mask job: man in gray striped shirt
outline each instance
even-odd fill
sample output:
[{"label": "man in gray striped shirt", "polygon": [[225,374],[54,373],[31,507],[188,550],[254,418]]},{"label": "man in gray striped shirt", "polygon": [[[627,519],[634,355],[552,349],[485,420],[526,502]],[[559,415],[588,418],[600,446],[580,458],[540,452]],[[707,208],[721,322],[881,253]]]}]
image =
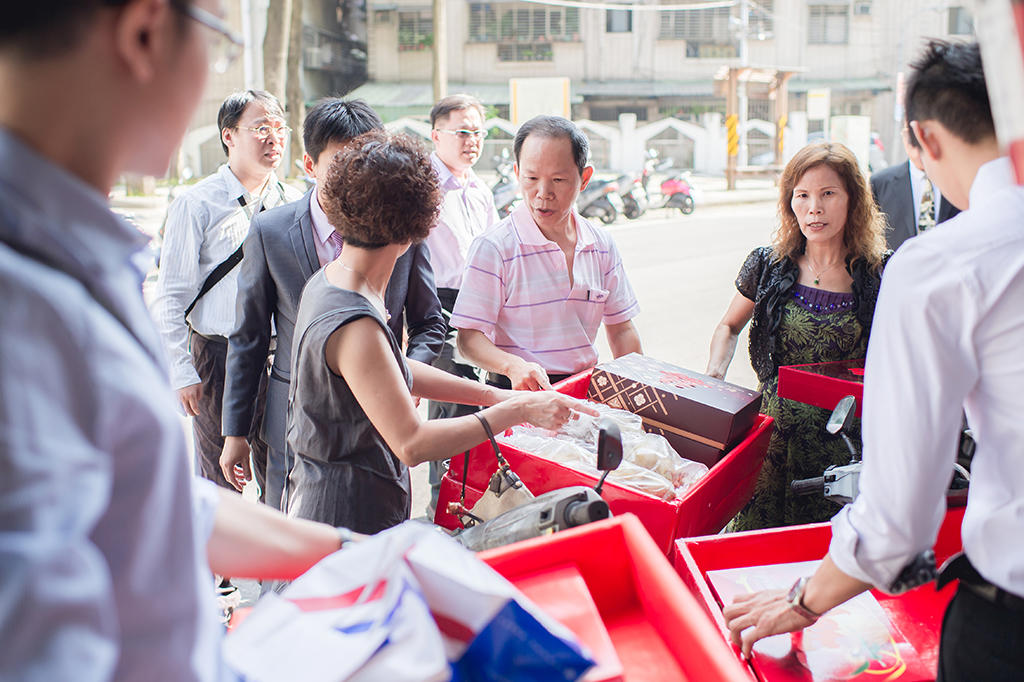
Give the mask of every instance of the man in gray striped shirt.
[{"label": "man in gray striped shirt", "polygon": [[[221,105],[218,117],[220,140],[229,160],[214,173],[181,194],[168,208],[160,269],[151,310],[168,351],[172,383],[186,415],[192,416],[197,468],[204,477],[230,489],[220,469],[219,459],[223,444],[221,433],[221,411],[228,337],[235,327],[238,263],[241,259],[241,246],[249,232],[250,220],[257,212],[300,198],[301,192],[281,183],[274,173],[282,158],[288,132],[282,108],[276,97],[264,91],[247,90],[230,95]],[[264,483],[266,447],[257,436],[266,382],[265,378],[249,439],[259,483]]]}]

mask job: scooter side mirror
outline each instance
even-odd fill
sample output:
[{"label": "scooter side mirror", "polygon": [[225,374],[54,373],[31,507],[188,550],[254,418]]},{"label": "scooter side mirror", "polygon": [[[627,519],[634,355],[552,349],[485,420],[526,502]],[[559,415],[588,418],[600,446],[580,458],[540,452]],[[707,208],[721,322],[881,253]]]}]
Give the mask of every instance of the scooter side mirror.
[{"label": "scooter side mirror", "polygon": [[825,427],[827,432],[832,435],[836,435],[848,429],[852,424],[856,407],[856,398],[851,395],[847,395],[839,401],[830,416]]},{"label": "scooter side mirror", "polygon": [[602,471],[609,471],[617,469],[622,462],[623,454],[621,433],[618,424],[606,416],[599,421],[599,431],[597,449],[597,468]]}]

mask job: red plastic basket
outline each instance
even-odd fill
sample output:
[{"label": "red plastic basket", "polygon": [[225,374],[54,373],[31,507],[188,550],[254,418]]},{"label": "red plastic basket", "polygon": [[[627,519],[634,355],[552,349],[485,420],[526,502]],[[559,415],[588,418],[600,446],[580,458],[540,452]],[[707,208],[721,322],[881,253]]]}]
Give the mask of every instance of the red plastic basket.
[{"label": "red plastic basket", "polygon": [[[652,495],[609,482],[603,487],[602,495],[615,515],[634,513],[660,548],[668,555],[676,538],[714,533],[722,529],[750,498],[758,477],[768,445],[773,421],[771,417],[759,414],[751,431],[681,498],[668,502]],[[538,495],[563,487],[581,485],[593,487],[598,482],[596,477],[500,443],[499,447],[513,469],[533,493]],[[479,498],[498,465],[489,442],[471,449],[466,479],[465,505],[470,508]],[[460,500],[465,455],[451,458],[449,470],[442,480],[434,522],[451,530],[461,527],[457,518],[447,512],[447,503]],[[556,390],[581,399],[585,397],[591,374],[589,370],[555,384]]]}]

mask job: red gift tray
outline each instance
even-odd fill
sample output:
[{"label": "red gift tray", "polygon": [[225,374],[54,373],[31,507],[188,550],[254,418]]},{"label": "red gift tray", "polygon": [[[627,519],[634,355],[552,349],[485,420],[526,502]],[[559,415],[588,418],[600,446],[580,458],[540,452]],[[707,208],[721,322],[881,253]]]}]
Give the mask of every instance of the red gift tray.
[{"label": "red gift tray", "polygon": [[[718,625],[723,641],[728,641],[721,604],[716,591],[708,577],[708,572],[754,566],[771,566],[788,563],[821,559],[826,555],[831,539],[831,524],[822,523],[713,536],[688,538],[677,541],[673,553],[673,562],[683,580]],[[890,623],[914,649],[917,658],[909,663],[907,671],[922,670],[931,671],[924,678],[933,679],[937,669],[939,641],[943,614],[955,591],[948,586],[937,592],[933,582],[899,596],[888,595],[872,590],[869,594],[876,600]],[[960,534],[964,508],[954,508],[947,512],[934,548],[938,564],[962,548]],[[778,680],[814,680],[807,668],[790,663],[788,670],[780,672],[779,662],[772,659],[773,674],[768,675],[754,663],[753,667],[758,679],[767,682]],[[876,674],[875,679],[901,679],[900,675],[879,678]],[[734,649],[734,655],[741,661],[738,649]]]},{"label": "red gift tray", "polygon": [[[583,679],[674,682],[726,682],[750,680],[745,667],[738,662],[697,600],[689,592],[636,517],[626,515],[479,553],[479,557],[522,590],[541,608],[567,625],[591,648],[599,665]],[[567,600],[553,586],[578,578],[585,584],[597,613],[597,619],[567,620],[559,618]],[[591,644],[595,641],[611,642],[613,650]],[[552,589],[542,589],[547,579]]]},{"label": "red gift tray", "polygon": [[855,416],[861,416],[863,393],[864,359],[785,366],[779,368],[778,396],[780,397],[823,408],[831,411],[841,399],[847,395],[853,395],[857,401]]},{"label": "red gift tray", "polygon": [[[680,498],[669,502],[652,495],[607,481],[601,491],[613,514],[634,513],[660,548],[668,555],[676,538],[715,533],[722,529],[751,497],[768,445],[773,419],[759,414],[754,426],[745,437]],[[513,469],[536,496],[566,486],[582,485],[592,487],[598,482],[595,477],[499,442],[499,447]],[[498,464],[489,441],[470,450],[465,499],[465,506],[472,507],[482,494]],[[434,520],[436,524],[452,530],[462,527],[457,518],[447,512],[447,503],[459,501],[462,486],[464,454],[451,458],[449,470],[442,479]],[[590,377],[589,370],[555,384],[556,390],[581,399],[585,397]]]}]

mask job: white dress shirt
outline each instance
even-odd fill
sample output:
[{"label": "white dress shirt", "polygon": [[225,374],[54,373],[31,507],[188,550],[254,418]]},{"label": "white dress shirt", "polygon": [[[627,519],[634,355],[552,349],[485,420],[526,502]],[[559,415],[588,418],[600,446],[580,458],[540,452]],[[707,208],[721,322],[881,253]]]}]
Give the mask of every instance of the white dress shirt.
[{"label": "white dress shirt", "polygon": [[[207,277],[241,245],[248,233],[251,217],[261,207],[270,208],[302,197],[299,191],[278,181],[275,175],[267,184],[261,196],[252,197],[226,164],[179,196],[168,207],[158,277],[151,310],[169,353],[172,387],[177,390],[200,382],[189,353],[189,331],[184,319],[184,311],[195,298]],[[227,337],[234,331],[238,267],[226,275],[199,300],[189,316],[188,322],[195,331],[205,336]]]},{"label": "white dress shirt", "polygon": [[330,239],[335,231],[318,200],[317,191],[310,192],[310,212],[313,231],[314,244],[321,268],[336,259],[340,253],[340,248],[336,248]]},{"label": "white dress shirt", "polygon": [[887,590],[910,559],[932,545],[945,512],[945,491],[951,479],[963,406],[977,442],[962,535],[966,554],[986,580],[1024,597],[1024,415],[1020,412],[1024,390],[1024,188],[1013,184],[1010,160],[1001,158],[981,166],[969,193],[970,209],[902,245],[886,267],[867,352],[863,414],[863,462],[859,497],[833,519],[833,537],[829,552],[839,569],[853,577]]},{"label": "white dress shirt", "polygon": [[[161,343],[141,297],[142,274],[131,261],[146,242],[135,228],[110,213],[105,196],[41,157],[0,128],[0,302],[4,323],[0,325],[0,664],[0,680],[218,680],[227,677],[218,653],[222,636],[205,549],[216,500],[194,497],[185,439],[162,361]],[[56,267],[48,267],[8,247],[14,243],[45,254]],[[88,291],[100,291],[110,304],[106,309]],[[116,309],[124,325],[110,313]]]},{"label": "white dress shirt", "polygon": [[[925,186],[925,173],[908,160],[907,163],[909,168],[914,210],[914,220],[916,232],[920,234],[919,220],[921,208],[921,202]],[[929,181],[932,188],[933,203],[932,208],[935,223],[938,224],[939,220],[939,210],[942,197],[940,190],[934,183]]]},{"label": "white dress shirt", "polygon": [[472,169],[468,170],[465,184],[461,183],[434,152],[431,156],[431,162],[437,175],[444,195],[437,224],[430,232],[425,241],[429,249],[431,266],[434,272],[436,287],[441,288],[460,289],[469,248],[475,238],[497,223],[499,219],[491,191],[475,173]]}]

